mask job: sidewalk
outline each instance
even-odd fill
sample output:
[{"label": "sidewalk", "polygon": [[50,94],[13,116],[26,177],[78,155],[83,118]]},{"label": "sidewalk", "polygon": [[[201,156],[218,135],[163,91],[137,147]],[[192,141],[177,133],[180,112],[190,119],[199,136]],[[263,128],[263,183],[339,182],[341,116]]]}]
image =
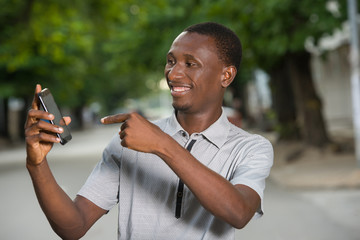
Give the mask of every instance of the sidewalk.
[{"label": "sidewalk", "polygon": [[269,178],[276,183],[288,188],[305,188],[309,189],[320,188],[331,189],[338,188],[360,188],[360,168],[357,164],[354,153],[352,151],[348,151],[336,153],[335,150],[330,147],[321,150],[304,146],[299,143],[289,143],[285,144],[277,144],[274,146],[275,158],[274,164]]},{"label": "sidewalk", "polygon": [[[305,147],[300,143],[275,143],[275,137],[271,134],[264,134],[274,144],[274,164],[269,179],[275,183],[288,188],[306,188],[310,189],[317,188],[360,188],[360,166],[357,165],[353,151],[346,151],[338,153],[329,147],[321,150],[307,147]],[[72,133],[73,139],[66,145],[55,144],[49,155],[49,159],[57,161],[65,160],[70,157],[87,155],[96,156],[100,159],[102,152],[106,145],[118,130],[118,126],[113,125],[107,126],[98,126],[82,131],[76,131]],[[24,143],[18,146],[7,150],[0,148],[0,167],[5,164],[25,164],[25,152]]]},{"label": "sidewalk", "polygon": [[[100,125],[81,131],[75,131],[71,133],[73,138],[70,142],[65,145],[58,144],[54,144],[53,148],[47,157],[51,160],[53,159],[57,161],[67,160],[69,157],[84,156],[90,156],[98,155],[99,161],[103,150],[110,141],[113,136],[117,133],[119,129],[119,125],[109,125],[105,126]],[[25,164],[26,153],[25,150],[25,145],[26,144],[22,143],[8,149],[0,148],[0,166],[7,164]]]}]

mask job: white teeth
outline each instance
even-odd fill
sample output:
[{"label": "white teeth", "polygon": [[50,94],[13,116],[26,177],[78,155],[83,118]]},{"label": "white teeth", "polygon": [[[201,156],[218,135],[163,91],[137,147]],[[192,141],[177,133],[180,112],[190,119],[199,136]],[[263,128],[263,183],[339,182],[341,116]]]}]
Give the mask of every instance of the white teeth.
[{"label": "white teeth", "polygon": [[186,91],[190,89],[189,87],[174,87],[171,89],[175,92],[182,92]]}]

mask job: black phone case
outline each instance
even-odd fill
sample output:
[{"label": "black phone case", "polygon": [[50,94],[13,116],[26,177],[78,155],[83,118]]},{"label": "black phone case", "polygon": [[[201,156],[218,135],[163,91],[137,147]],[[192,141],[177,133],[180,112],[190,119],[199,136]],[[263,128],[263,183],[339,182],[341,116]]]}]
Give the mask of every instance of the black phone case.
[{"label": "black phone case", "polygon": [[45,111],[50,113],[54,115],[55,117],[54,121],[55,120],[57,122],[51,121],[50,121],[52,124],[61,126],[64,130],[63,133],[56,135],[60,138],[60,142],[63,146],[64,145],[72,139],[71,133],[66,125],[63,125],[57,124],[63,117],[51,93],[49,89],[45,88],[39,94],[38,92],[38,97],[40,101],[41,106],[44,110]]}]

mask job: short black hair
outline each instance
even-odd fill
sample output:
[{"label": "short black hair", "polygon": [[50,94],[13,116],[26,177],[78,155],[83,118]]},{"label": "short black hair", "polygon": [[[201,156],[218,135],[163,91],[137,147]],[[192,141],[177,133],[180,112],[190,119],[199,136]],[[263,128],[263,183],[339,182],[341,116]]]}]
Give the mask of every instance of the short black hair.
[{"label": "short black hair", "polygon": [[227,65],[231,65],[235,66],[238,71],[241,62],[242,56],[242,46],[240,40],[236,34],[230,29],[220,24],[213,22],[204,22],[187,27],[183,32],[196,33],[212,37],[215,41],[216,46],[218,53],[219,59],[223,61]]}]

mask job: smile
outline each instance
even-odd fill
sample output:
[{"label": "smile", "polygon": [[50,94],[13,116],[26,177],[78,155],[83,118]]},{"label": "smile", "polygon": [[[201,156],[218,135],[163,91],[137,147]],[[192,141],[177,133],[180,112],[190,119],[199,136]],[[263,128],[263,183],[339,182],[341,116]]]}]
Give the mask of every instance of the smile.
[{"label": "smile", "polygon": [[179,93],[183,93],[189,91],[190,89],[190,87],[171,87],[171,92]]},{"label": "smile", "polygon": [[180,97],[188,93],[192,89],[192,85],[184,83],[176,83],[172,81],[168,81],[168,85],[170,89],[172,97]]}]

